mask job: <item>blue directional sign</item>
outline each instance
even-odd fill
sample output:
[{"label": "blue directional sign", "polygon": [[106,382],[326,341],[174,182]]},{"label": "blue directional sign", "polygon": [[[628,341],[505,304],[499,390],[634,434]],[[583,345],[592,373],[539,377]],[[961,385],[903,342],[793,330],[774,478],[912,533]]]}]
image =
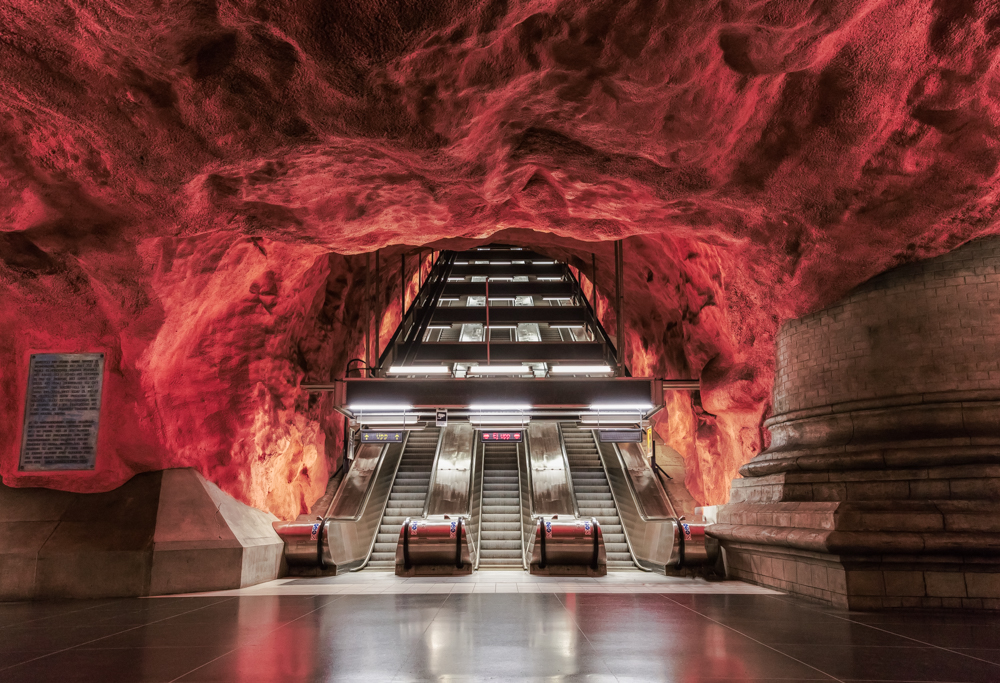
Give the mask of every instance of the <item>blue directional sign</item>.
[{"label": "blue directional sign", "polygon": [[401,430],[397,431],[376,430],[364,429],[360,431],[360,441],[363,443],[395,443],[402,442],[405,432]]}]

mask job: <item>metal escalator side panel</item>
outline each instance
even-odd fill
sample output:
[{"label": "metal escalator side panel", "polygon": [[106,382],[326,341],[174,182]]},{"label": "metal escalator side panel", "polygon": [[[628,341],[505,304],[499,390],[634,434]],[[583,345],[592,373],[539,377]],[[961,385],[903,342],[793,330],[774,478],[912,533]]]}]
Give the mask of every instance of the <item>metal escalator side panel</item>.
[{"label": "metal escalator side panel", "polygon": [[646,518],[637,499],[619,452],[615,444],[597,443],[598,450],[619,515],[630,552],[638,565],[644,569],[663,572],[666,567],[679,564],[679,531],[676,519],[650,519]]},{"label": "metal escalator side panel", "polygon": [[351,569],[363,567],[367,562],[375,543],[377,533],[408,437],[401,444],[388,444],[385,448],[360,509],[354,518],[328,519],[325,547],[326,564],[338,573]]},{"label": "metal escalator side panel", "polygon": [[360,516],[371,490],[385,453],[392,444],[362,444],[357,450],[348,472],[344,477],[324,516],[329,519],[346,520],[357,520]]},{"label": "metal escalator side panel", "polygon": [[457,423],[446,426],[441,433],[425,506],[425,516],[447,515],[469,517],[470,511],[473,477],[473,450],[475,443],[475,428],[469,423]]},{"label": "metal escalator side panel", "polygon": [[527,427],[527,443],[532,509],[533,514],[547,516],[558,515],[578,517],[579,512],[565,455],[558,423],[554,422],[532,421]]},{"label": "metal escalator side panel", "polygon": [[649,520],[660,519],[673,519],[677,517],[666,491],[650,465],[640,444],[636,443],[616,443],[621,458],[624,470],[634,491],[641,510],[645,519]]}]

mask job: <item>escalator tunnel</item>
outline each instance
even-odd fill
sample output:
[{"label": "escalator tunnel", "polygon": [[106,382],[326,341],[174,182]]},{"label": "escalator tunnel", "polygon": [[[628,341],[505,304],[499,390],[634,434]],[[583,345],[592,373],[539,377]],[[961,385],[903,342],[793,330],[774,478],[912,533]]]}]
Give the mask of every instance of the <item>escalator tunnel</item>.
[{"label": "escalator tunnel", "polygon": [[312,391],[333,393],[333,404],[349,421],[346,464],[306,518],[274,524],[284,540],[291,574],[336,574],[348,571],[394,571],[399,575],[463,574],[478,570],[514,570],[546,575],[602,575],[607,572],[643,570],[664,573],[716,566],[717,549],[704,534],[705,520],[680,516],[663,471],[651,456],[650,417],[664,406],[663,391],[696,388],[697,382],[631,377],[570,268],[529,250],[497,245],[465,252],[442,252],[392,339],[363,376],[309,387]]}]

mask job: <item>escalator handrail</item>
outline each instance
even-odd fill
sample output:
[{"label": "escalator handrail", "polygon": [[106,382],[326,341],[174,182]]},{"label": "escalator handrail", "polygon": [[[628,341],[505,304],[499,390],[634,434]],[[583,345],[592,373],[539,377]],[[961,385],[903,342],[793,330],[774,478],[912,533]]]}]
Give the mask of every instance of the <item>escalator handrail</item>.
[{"label": "escalator handrail", "polygon": [[[522,484],[526,483],[528,515],[528,519],[535,520],[532,491],[532,483],[529,450],[525,439],[524,443],[516,444],[518,455],[516,462],[518,463],[518,487],[519,507],[521,507],[520,534],[522,550],[522,570],[528,570],[530,566],[530,558],[527,554],[529,545],[525,537],[524,508],[524,502],[521,498],[522,494]],[[525,476],[527,482],[522,482],[522,468]]]},{"label": "escalator handrail", "polygon": [[[484,473],[482,468],[479,473],[480,483],[479,488],[480,492],[478,504],[479,510],[477,521],[477,538],[481,538],[483,514],[482,510],[483,502],[483,481]],[[474,544],[476,555],[473,561],[473,571],[478,570],[480,562],[480,554]],[[474,454],[485,446],[479,442],[474,436]],[[476,506],[476,501],[472,500],[472,504]],[[473,478],[475,478],[475,470],[473,470]],[[483,462],[485,462],[485,458],[483,455]]]},{"label": "escalator handrail", "polygon": [[[391,489],[395,482],[396,477],[408,444],[409,432],[407,431],[403,442],[399,460],[398,459],[396,469],[392,475],[392,483],[390,486],[390,491],[386,498],[378,517],[380,522],[384,517],[391,493]],[[353,572],[360,571],[369,563],[377,540],[380,523],[376,527],[375,533],[372,535],[372,539],[367,553],[361,564],[349,571]],[[383,459],[380,463],[379,473],[381,473],[381,466],[384,461],[384,454]],[[372,478],[373,483],[377,478],[377,475]],[[384,453],[388,452],[388,448],[386,448]]]}]

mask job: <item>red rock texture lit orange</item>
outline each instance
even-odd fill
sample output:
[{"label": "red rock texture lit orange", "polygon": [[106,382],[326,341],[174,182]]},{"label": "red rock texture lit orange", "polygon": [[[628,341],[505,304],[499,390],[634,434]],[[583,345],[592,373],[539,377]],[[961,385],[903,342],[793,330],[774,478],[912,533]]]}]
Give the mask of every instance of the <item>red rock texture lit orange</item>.
[{"label": "red rock texture lit orange", "polygon": [[[0,7],[0,413],[0,471],[6,484],[90,491],[111,489],[138,471],[192,465],[242,500],[289,518],[320,494],[341,433],[326,401],[297,390],[300,381],[336,377],[363,346],[363,253],[385,247],[385,341],[398,320],[399,254],[411,248],[507,241],[531,245],[587,269],[591,250],[599,252],[598,289],[612,294],[611,239],[627,238],[627,322],[633,372],[703,378],[700,395],[676,395],[657,428],[688,462],[688,486],[701,502],[721,502],[736,468],[762,448],[773,366],[773,336],[781,322],[832,302],[853,286],[894,265],[946,251],[976,236],[996,232],[999,15],[994,3],[965,0],[710,2],[440,2],[436,3],[222,2],[139,2],[10,2]],[[109,356],[98,469],[90,474],[22,475],[16,468],[29,352],[104,350]]]}]

